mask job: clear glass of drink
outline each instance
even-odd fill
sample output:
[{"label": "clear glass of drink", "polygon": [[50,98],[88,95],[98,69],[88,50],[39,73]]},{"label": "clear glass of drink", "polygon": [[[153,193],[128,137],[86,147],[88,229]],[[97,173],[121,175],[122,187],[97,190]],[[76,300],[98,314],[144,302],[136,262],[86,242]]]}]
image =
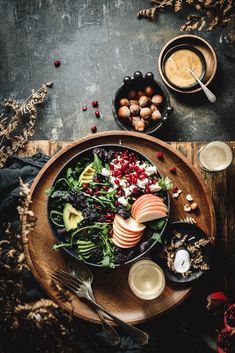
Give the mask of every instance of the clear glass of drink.
[{"label": "clear glass of drink", "polygon": [[221,171],[225,169],[231,164],[233,157],[233,153],[230,147],[225,142],[219,141],[213,141],[204,146],[199,149],[198,154],[199,164],[202,169],[206,171]]}]

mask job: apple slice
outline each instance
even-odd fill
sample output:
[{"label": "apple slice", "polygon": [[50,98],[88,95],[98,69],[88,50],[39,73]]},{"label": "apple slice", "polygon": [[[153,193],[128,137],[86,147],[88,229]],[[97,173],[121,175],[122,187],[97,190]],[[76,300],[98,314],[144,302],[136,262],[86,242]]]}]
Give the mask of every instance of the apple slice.
[{"label": "apple slice", "polygon": [[120,241],[121,242],[125,243],[130,244],[137,242],[141,239],[141,235],[138,236],[133,239],[134,238],[127,238],[124,236],[118,233],[117,234],[114,230],[113,235],[113,237]]},{"label": "apple slice", "polygon": [[142,204],[146,202],[150,203],[151,202],[155,201],[155,202],[159,201],[157,202],[163,202],[163,199],[155,195],[151,194],[145,194],[141,196],[133,203],[132,207],[131,212],[133,215],[135,212],[136,207],[137,207]]},{"label": "apple slice", "polygon": [[144,200],[141,204],[137,204],[133,209],[132,207],[131,214],[134,219],[135,219],[137,213],[141,211],[143,208],[148,207],[165,207],[167,211],[167,208],[163,201],[161,199],[160,201],[155,199],[150,199],[148,200]]},{"label": "apple slice", "polygon": [[153,211],[147,210],[149,211],[140,212],[142,213],[138,214],[136,218],[137,222],[141,222],[142,223],[154,220],[161,218],[167,217],[167,214],[164,212],[160,211],[156,212],[157,211]]},{"label": "apple slice", "polygon": [[118,225],[114,223],[113,225],[113,229],[115,233],[119,234],[124,237],[126,238],[124,239],[130,239],[130,242],[133,238],[133,240],[137,238],[139,235],[143,233],[143,231],[136,233],[127,232],[119,227]]},{"label": "apple slice", "polygon": [[133,247],[138,244],[139,240],[132,243],[128,243],[120,241],[117,237],[114,236],[112,239],[112,242],[117,246],[121,248],[129,248]]},{"label": "apple slice", "polygon": [[125,219],[120,216],[116,214],[114,220],[115,223],[116,221],[119,225],[119,226],[123,228],[124,230],[134,232],[132,233],[137,233],[143,231],[145,231],[144,230],[146,226],[137,222],[136,220],[131,217],[127,219]]},{"label": "apple slice", "polygon": [[163,204],[150,204],[152,205],[147,205],[140,209],[135,212],[135,218],[138,217],[139,214],[144,212],[147,211],[152,211],[150,210],[154,211],[159,212],[157,211],[163,212],[167,214],[168,212],[167,207]]}]

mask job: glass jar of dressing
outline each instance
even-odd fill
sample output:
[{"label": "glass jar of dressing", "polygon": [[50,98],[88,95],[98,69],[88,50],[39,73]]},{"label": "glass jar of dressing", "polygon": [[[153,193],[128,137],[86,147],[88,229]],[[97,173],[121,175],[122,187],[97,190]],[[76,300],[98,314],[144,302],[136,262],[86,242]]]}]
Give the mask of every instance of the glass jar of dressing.
[{"label": "glass jar of dressing", "polygon": [[128,282],[131,289],[136,296],[142,299],[147,300],[151,300],[157,298],[163,291],[165,287],[165,278],[164,274],[162,270],[156,263],[152,261],[147,259],[143,259],[135,263],[130,269],[128,278]]}]

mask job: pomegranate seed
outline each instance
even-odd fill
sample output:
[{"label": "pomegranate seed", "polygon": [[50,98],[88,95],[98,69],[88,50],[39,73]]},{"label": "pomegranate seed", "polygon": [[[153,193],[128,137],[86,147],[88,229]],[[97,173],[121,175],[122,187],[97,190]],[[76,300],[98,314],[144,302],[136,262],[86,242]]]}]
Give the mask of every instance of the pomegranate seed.
[{"label": "pomegranate seed", "polygon": [[111,171],[115,169],[114,168],[113,164],[110,164],[110,169]]},{"label": "pomegranate seed", "polygon": [[120,178],[122,177],[122,172],[120,171],[117,172],[117,177]]},{"label": "pomegranate seed", "polygon": [[116,159],[112,162],[115,164],[118,164],[119,163],[118,159]]},{"label": "pomegranate seed", "polygon": [[174,187],[172,190],[173,193],[177,193],[178,191],[178,187]]},{"label": "pomegranate seed", "polygon": [[153,183],[153,182],[150,178],[148,181],[148,185],[152,185]]},{"label": "pomegranate seed", "polygon": [[163,160],[164,158],[163,152],[157,152],[156,155],[159,160]]},{"label": "pomegranate seed", "polygon": [[117,193],[118,196],[121,196],[122,194],[122,190],[119,190]]},{"label": "pomegranate seed", "polygon": [[119,206],[120,203],[117,201],[115,202],[115,206]]},{"label": "pomegranate seed", "polygon": [[132,181],[132,177],[131,176],[127,176],[126,179],[129,183],[130,182]]},{"label": "pomegranate seed", "polygon": [[157,183],[157,179],[153,179],[152,182],[152,184],[156,184]]},{"label": "pomegranate seed", "polygon": [[115,179],[114,182],[116,185],[120,185],[120,181],[117,179]]},{"label": "pomegranate seed", "polygon": [[83,184],[82,188],[83,186],[83,189],[86,189],[88,185],[89,184]]},{"label": "pomegranate seed", "polygon": [[83,111],[87,111],[87,106],[85,106],[83,107],[82,108]]},{"label": "pomegranate seed", "polygon": [[115,158],[117,158],[119,154],[117,153],[119,152],[115,152],[114,154]]},{"label": "pomegranate seed", "polygon": [[130,185],[129,181],[128,183],[127,181],[126,186],[129,187]]},{"label": "pomegranate seed", "polygon": [[94,133],[98,132],[97,131],[97,129],[96,125],[93,125],[91,128],[91,132]]},{"label": "pomegranate seed", "polygon": [[132,191],[133,194],[136,194],[138,191],[137,187],[134,187]]},{"label": "pomegranate seed", "polygon": [[92,106],[95,108],[99,107],[98,106],[98,101],[94,100],[92,103]]},{"label": "pomegranate seed", "polygon": [[54,60],[54,65],[57,69],[61,64],[61,61],[60,60],[56,60],[55,62]]},{"label": "pomegranate seed", "polygon": [[96,118],[100,118],[100,112],[99,111],[95,111],[95,114]]},{"label": "pomegranate seed", "polygon": [[169,170],[170,173],[175,174],[177,173],[177,171],[175,167],[170,167]]}]

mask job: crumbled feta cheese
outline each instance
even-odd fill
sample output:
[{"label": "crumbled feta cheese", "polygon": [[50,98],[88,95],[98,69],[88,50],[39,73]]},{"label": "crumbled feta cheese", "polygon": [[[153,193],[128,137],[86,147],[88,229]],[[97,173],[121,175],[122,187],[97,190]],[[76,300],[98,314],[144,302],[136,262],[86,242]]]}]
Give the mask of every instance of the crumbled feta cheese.
[{"label": "crumbled feta cheese", "polygon": [[158,184],[158,183],[154,184],[151,184],[149,187],[151,192],[156,192],[160,190],[161,190],[161,188]]},{"label": "crumbled feta cheese", "polygon": [[145,170],[146,174],[149,176],[155,173],[157,170],[156,166],[148,166],[150,167],[146,167]]},{"label": "crumbled feta cheese", "polygon": [[116,189],[120,186],[118,185],[114,182],[117,178],[112,176],[111,176],[110,178],[110,182],[112,185],[113,189]]},{"label": "crumbled feta cheese", "polygon": [[127,206],[128,202],[124,196],[122,196],[118,198],[118,202],[122,204],[124,207]]},{"label": "crumbled feta cheese", "polygon": [[104,176],[110,176],[111,173],[110,172],[107,168],[102,168],[101,174]]},{"label": "crumbled feta cheese", "polygon": [[148,183],[148,179],[146,178],[142,180],[138,179],[137,182],[137,186],[141,188],[145,188]]},{"label": "crumbled feta cheese", "polygon": [[119,179],[120,183],[120,187],[121,186],[125,187],[126,185],[126,180],[122,178],[123,179]]}]

